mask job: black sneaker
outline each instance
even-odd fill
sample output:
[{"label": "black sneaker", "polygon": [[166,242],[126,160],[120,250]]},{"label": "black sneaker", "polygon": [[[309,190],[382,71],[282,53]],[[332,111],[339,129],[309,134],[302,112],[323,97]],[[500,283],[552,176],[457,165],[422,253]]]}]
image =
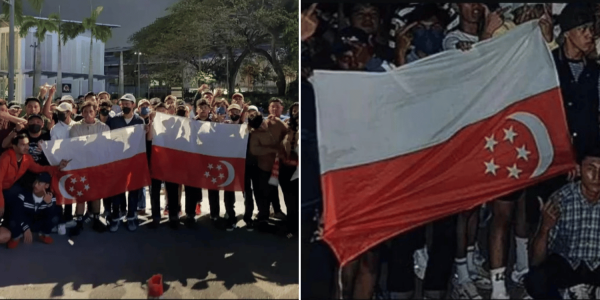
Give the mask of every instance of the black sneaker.
[{"label": "black sneaker", "polygon": [[69,229],[69,236],[78,236],[83,230],[83,222],[82,220],[78,220],[76,223],[76,226]]},{"label": "black sneaker", "polygon": [[245,227],[247,231],[251,232],[254,231],[254,221],[250,220],[251,221],[245,221],[246,225]]},{"label": "black sneaker", "polygon": [[237,226],[237,218],[234,217],[232,218],[227,219],[226,230],[229,231],[233,231]]},{"label": "black sneaker", "polygon": [[158,228],[160,224],[160,220],[153,220],[151,221],[153,222],[149,223],[148,228],[152,229],[156,229]]},{"label": "black sneaker", "polygon": [[103,224],[99,218],[94,218],[92,222],[92,229],[97,232],[102,233],[108,230],[105,224]]},{"label": "black sneaker", "polygon": [[214,217],[212,218],[211,219],[212,223],[215,228],[219,230],[223,230],[227,227],[223,219],[219,217]]},{"label": "black sneaker", "polygon": [[178,219],[176,220],[170,220],[169,223],[169,227],[174,230],[180,229],[179,228],[179,221]]},{"label": "black sneaker", "polygon": [[198,227],[198,226],[194,217],[190,217],[186,216],[183,222],[186,227],[190,229],[197,229]]}]

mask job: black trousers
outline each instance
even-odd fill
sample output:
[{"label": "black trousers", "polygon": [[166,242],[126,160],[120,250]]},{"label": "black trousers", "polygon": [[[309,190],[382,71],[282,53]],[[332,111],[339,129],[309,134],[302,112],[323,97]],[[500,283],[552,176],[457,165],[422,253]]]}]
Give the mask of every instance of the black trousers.
[{"label": "black trousers", "polygon": [[202,189],[194,187],[189,186],[185,186],[184,188],[185,202],[185,212],[187,216],[191,216],[192,217],[196,216],[196,210],[195,212],[196,204],[202,201]]},{"label": "black trousers", "polygon": [[160,212],[160,193],[162,186],[162,182],[163,181],[152,178],[151,181],[150,193],[151,201],[151,209],[152,219],[156,222],[160,221],[161,217]]},{"label": "black trousers", "polygon": [[[208,190],[208,194],[211,218],[218,218],[220,215],[220,190]],[[224,202],[227,215],[231,219],[236,217],[234,208],[235,202],[235,193],[230,191],[224,191]]]},{"label": "black trousers", "polygon": [[73,220],[73,205],[71,204],[65,204],[67,205],[63,205],[63,223],[65,223]]},{"label": "black trousers", "polygon": [[125,193],[122,193],[112,197],[110,197],[112,203],[111,218],[114,221],[118,221],[120,218],[120,210],[123,211],[121,207],[123,202],[127,203],[127,214],[126,218],[129,220],[136,218],[137,214],[137,206],[139,199],[139,195],[142,191],[142,189],[135,190],[129,191],[127,197]]},{"label": "black trousers", "polygon": [[268,182],[271,175],[271,172],[264,171],[258,168],[257,169],[257,181],[258,183],[255,188],[256,194],[256,202],[259,212],[257,218],[258,221],[265,221],[269,219],[270,210],[269,212],[270,205],[272,201],[273,195],[278,193],[277,187],[270,185]]},{"label": "black trousers", "polygon": [[[452,274],[452,268],[456,246],[456,216],[452,216],[439,220],[433,222],[433,234],[431,247],[428,247],[429,258],[423,285],[423,289],[429,291],[439,291],[446,290]],[[413,255],[414,251],[424,246],[426,241],[425,236],[426,226],[422,226],[406,233],[400,235],[392,239],[388,271],[387,289],[391,292],[407,292],[415,290],[414,264]]]},{"label": "black trousers", "polygon": [[[257,196],[258,174],[258,168],[256,165],[248,164],[245,167],[245,178],[244,176],[245,184],[244,199],[245,211],[243,219],[246,223],[250,223],[252,220],[254,208],[254,200]],[[253,198],[253,191],[252,186],[254,186],[254,192],[255,194]]]},{"label": "black trousers", "polygon": [[167,203],[169,210],[169,220],[179,220],[179,213],[181,209],[179,202],[179,190],[180,184],[165,181],[165,185],[166,193],[168,199]]},{"label": "black trousers", "polygon": [[567,260],[557,254],[550,254],[544,262],[539,266],[530,267],[530,271],[525,278],[525,286],[529,295],[536,299],[561,299],[558,289],[565,289],[580,284],[587,284],[595,286],[600,286],[600,267],[595,270],[591,271],[583,261],[576,270],[571,267]]},{"label": "black trousers", "polygon": [[293,233],[297,233],[298,229],[299,199],[299,179],[292,181],[291,180],[292,177],[297,168],[294,166],[288,166],[281,163],[279,171],[279,183],[282,189],[283,195],[287,210],[287,226],[289,231]]}]

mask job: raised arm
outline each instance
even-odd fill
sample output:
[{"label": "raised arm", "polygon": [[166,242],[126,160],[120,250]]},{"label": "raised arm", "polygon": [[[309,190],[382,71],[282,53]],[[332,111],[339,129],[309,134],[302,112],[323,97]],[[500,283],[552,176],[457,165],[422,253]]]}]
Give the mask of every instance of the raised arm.
[{"label": "raised arm", "polygon": [[[43,109],[43,115],[47,118],[51,120],[52,120],[52,113],[51,108],[52,100],[56,91],[56,84],[54,84],[51,88],[47,99],[44,104]],[[42,99],[39,100],[42,101]]]},{"label": "raised arm", "polygon": [[532,266],[538,266],[546,259],[547,255],[548,245],[552,243],[556,238],[558,234],[558,227],[555,227],[560,216],[560,212],[558,200],[559,194],[555,193],[550,198],[548,202],[543,206],[541,223],[532,244],[531,251],[532,263],[531,261]]}]

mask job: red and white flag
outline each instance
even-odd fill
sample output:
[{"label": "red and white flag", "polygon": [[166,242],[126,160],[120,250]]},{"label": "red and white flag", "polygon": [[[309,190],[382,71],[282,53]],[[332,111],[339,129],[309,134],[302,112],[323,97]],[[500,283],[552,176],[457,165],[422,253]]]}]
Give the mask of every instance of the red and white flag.
[{"label": "red and white flag", "polygon": [[62,159],[71,160],[67,167],[52,178],[52,187],[56,194],[58,204],[69,204],[97,200],[144,187],[150,185],[150,179],[145,145],[146,136],[143,125],[137,125],[100,133],[60,140],[47,141],[42,145],[42,149],[51,165],[58,165]]},{"label": "red and white flag", "polygon": [[153,122],[153,141],[151,159],[151,170],[152,178],[195,187],[215,190],[238,191],[244,191],[244,180],[246,149],[248,140],[247,125],[225,124],[192,120],[188,118],[157,113]]},{"label": "red and white flag", "polygon": [[546,45],[536,22],[530,22],[515,28],[502,37],[477,44],[469,52],[447,51],[418,61],[386,73],[315,71],[313,82],[317,99],[319,144],[324,201],[324,239],[333,249],[341,263],[345,264],[370,248],[398,234],[440,218],[457,213],[573,169],[575,165],[556,72],[551,54]]}]

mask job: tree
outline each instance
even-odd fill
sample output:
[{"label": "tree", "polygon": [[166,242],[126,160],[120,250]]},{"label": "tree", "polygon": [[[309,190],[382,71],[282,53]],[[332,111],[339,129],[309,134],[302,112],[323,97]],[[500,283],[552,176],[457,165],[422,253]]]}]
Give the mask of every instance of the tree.
[{"label": "tree", "polygon": [[22,21],[19,28],[19,34],[22,38],[27,36],[31,28],[36,28],[34,35],[37,40],[37,46],[35,49],[35,54],[36,58],[35,63],[35,70],[33,80],[33,88],[32,95],[38,95],[41,78],[42,69],[41,68],[41,49],[40,44],[45,40],[46,32],[52,32],[57,31],[57,27],[52,20],[43,19],[39,19],[29,16],[23,16]]},{"label": "tree", "polygon": [[99,25],[96,24],[97,19],[103,9],[103,6],[99,6],[94,10],[92,10],[91,16],[83,20],[83,29],[91,31],[90,44],[89,66],[88,81],[88,90],[93,92],[93,39],[99,40],[105,44],[112,35],[110,27]]},{"label": "tree", "polygon": [[61,19],[59,14],[54,13],[49,16],[50,21],[51,19],[57,27],[58,43],[58,51],[57,74],[57,96],[60,97],[62,96],[62,45],[66,45],[69,40],[73,39],[84,32],[85,30],[81,24],[73,23],[63,23]]}]

